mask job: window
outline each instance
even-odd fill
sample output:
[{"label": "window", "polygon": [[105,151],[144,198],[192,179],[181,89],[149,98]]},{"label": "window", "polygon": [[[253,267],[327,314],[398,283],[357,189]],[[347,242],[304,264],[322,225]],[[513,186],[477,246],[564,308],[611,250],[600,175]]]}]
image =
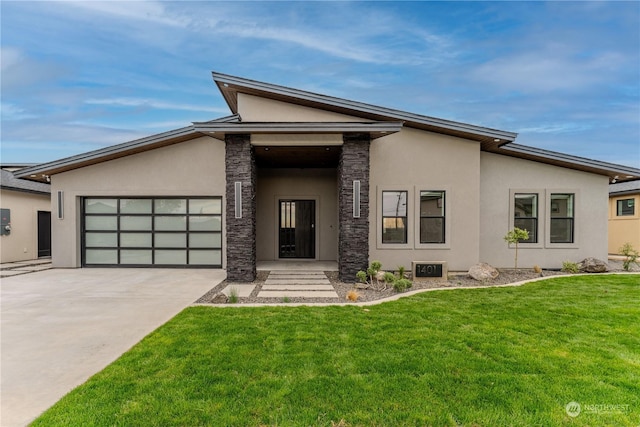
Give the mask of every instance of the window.
[{"label": "window", "polygon": [[634,199],[625,199],[617,201],[617,216],[632,216],[635,214],[635,210]]},{"label": "window", "polygon": [[382,191],[382,243],[393,243],[402,244],[407,243],[407,191]]},{"label": "window", "polygon": [[445,191],[420,191],[420,243],[445,243]]},{"label": "window", "polygon": [[574,194],[552,194],[550,196],[550,243],[574,243]]},{"label": "window", "polygon": [[526,194],[516,193],[514,199],[514,227],[515,227],[529,231],[529,239],[521,241],[525,243],[538,243],[538,194]]}]

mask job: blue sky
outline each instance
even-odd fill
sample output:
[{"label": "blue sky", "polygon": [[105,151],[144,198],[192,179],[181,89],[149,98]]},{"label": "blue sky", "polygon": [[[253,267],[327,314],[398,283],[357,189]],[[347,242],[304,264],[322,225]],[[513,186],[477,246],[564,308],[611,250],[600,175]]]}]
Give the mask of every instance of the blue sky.
[{"label": "blue sky", "polygon": [[1,1],[1,162],[6,163],[36,163],[49,161],[230,114],[211,78],[211,70],[243,77],[435,117],[520,133],[517,143],[640,168],[640,2],[142,2],[55,2]]}]

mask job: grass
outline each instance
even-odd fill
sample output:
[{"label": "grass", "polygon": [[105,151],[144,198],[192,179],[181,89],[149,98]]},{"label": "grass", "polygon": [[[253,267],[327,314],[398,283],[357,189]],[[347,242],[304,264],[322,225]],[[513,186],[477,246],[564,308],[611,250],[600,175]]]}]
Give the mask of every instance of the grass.
[{"label": "grass", "polygon": [[[72,391],[33,423],[37,426],[75,425],[240,426],[459,426],[543,426],[640,425],[640,275],[600,275],[556,278],[515,288],[471,289],[431,292],[376,306],[223,308],[189,307],[83,385]],[[564,407],[571,401],[579,402],[583,411],[576,417],[569,417]]]}]

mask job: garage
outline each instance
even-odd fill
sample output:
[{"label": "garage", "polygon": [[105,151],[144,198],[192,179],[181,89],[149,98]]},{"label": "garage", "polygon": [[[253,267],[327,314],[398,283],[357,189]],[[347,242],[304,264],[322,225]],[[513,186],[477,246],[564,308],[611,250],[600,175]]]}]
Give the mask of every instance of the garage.
[{"label": "garage", "polygon": [[86,197],[82,199],[82,265],[88,267],[123,266],[140,267],[153,265],[167,267],[222,267],[222,197],[213,197]]}]

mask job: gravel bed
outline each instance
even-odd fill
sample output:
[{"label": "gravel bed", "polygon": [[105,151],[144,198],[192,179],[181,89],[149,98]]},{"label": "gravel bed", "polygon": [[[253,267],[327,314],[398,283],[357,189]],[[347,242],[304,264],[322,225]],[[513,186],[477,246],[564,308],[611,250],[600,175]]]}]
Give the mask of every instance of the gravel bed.
[{"label": "gravel bed", "polygon": [[[350,302],[346,297],[348,292],[355,289],[359,296],[356,302],[365,302],[379,300],[397,294],[397,292],[391,288],[384,290],[362,289],[356,289],[357,283],[346,283],[338,281],[338,271],[324,271],[340,298],[257,298],[258,294],[269,275],[269,271],[258,271],[256,279],[252,284],[257,285],[249,297],[239,298],[236,304],[252,304],[259,303],[270,304],[293,303],[346,303]],[[447,280],[437,279],[426,281],[414,282],[410,290],[414,290],[438,288],[458,288],[503,285],[541,277],[548,277],[568,274],[560,271],[550,270],[544,270],[539,274],[530,269],[499,269],[500,275],[494,280],[478,281],[470,277],[465,273],[450,273]],[[220,304],[213,299],[230,283],[225,280],[197,300],[197,304]],[[622,262],[610,260],[608,264],[611,272],[622,272]],[[635,266],[630,270],[640,272],[640,266]]]}]

